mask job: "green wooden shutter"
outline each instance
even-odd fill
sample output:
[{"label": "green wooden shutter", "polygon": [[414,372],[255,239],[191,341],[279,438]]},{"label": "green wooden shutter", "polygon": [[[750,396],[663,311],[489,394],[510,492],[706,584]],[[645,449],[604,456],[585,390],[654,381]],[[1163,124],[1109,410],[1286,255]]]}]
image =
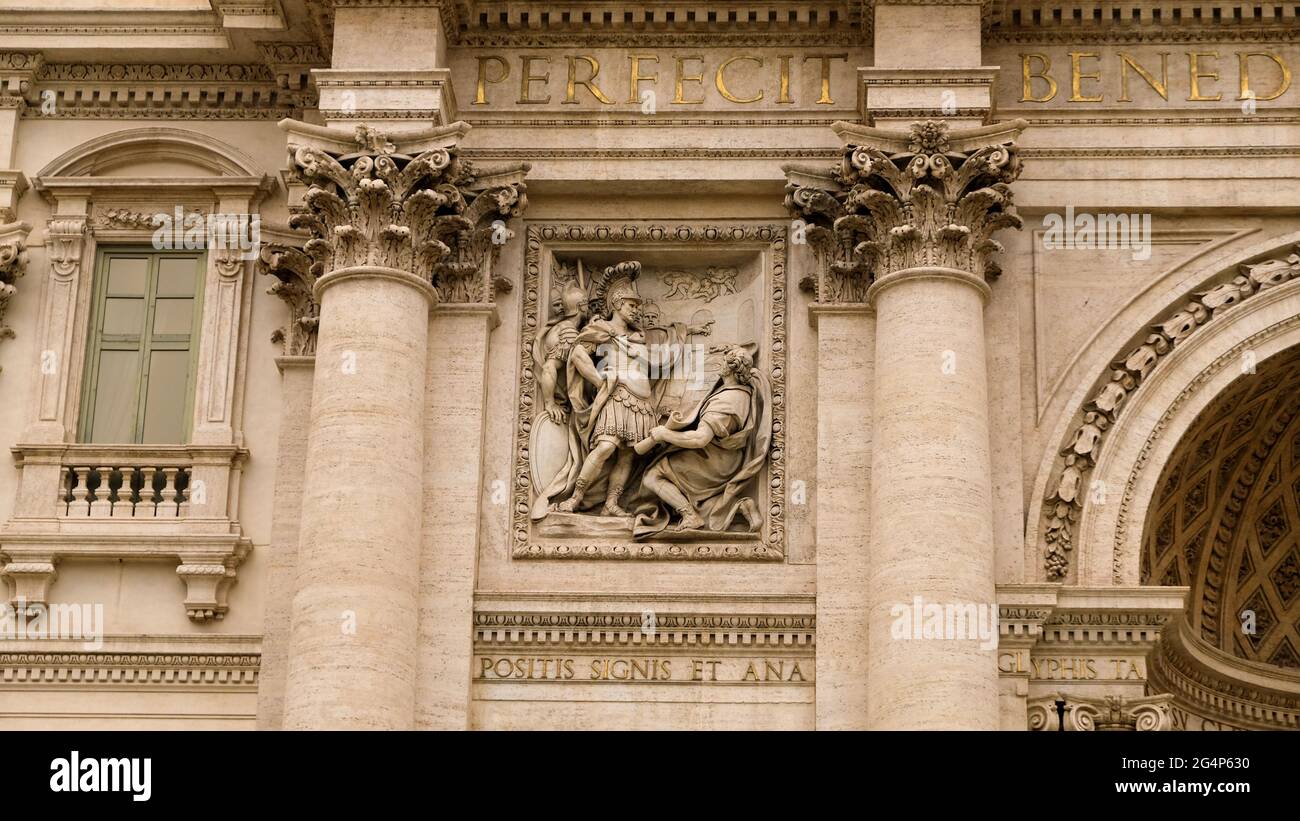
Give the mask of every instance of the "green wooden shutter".
[{"label": "green wooden shutter", "polygon": [[160,253],[147,249],[104,249],[96,269],[95,293],[80,434],[83,442],[122,444],[181,444],[188,439],[192,412],[204,257],[197,253]]}]

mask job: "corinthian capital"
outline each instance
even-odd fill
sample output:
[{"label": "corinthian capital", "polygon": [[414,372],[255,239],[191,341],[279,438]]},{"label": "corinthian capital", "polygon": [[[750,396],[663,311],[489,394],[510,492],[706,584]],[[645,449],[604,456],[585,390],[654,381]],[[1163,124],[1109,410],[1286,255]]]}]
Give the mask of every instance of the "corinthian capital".
[{"label": "corinthian capital", "polygon": [[315,354],[319,315],[313,292],[316,276],[312,274],[312,261],[303,251],[289,246],[267,245],[261,249],[258,265],[259,273],[274,276],[278,281],[268,289],[268,293],[277,296],[285,302],[290,312],[290,323],[272,333],[272,341],[282,343],[285,356],[311,356]]},{"label": "corinthian capital", "polygon": [[1005,227],[1020,228],[1021,222],[1014,212],[1009,184],[1019,176],[1021,168],[1015,141],[1026,123],[1016,122],[950,132],[946,123],[929,121],[913,124],[908,133],[837,123],[834,128],[845,144],[840,165],[826,170],[787,165],[786,207],[803,222],[807,240],[816,248],[821,263],[816,290],[820,302],[864,301],[867,288],[876,277],[895,271],[919,267],[952,268],[991,278],[1001,272],[992,256],[1003,249],[992,234]]},{"label": "corinthian capital", "polygon": [[492,268],[502,245],[513,236],[505,222],[526,208],[525,165],[482,171],[460,157],[456,144],[466,128],[462,123],[413,135],[387,135],[359,125],[353,145],[339,144],[338,131],[294,124],[296,132],[331,138],[310,143],[289,142],[290,169],[307,187],[302,210],[289,221],[292,227],[308,230],[313,237],[303,248],[312,261],[310,274],[315,278],[335,269],[370,265],[406,270],[428,280],[446,302],[485,302],[493,299],[494,283]]},{"label": "corinthian capital", "polygon": [[28,258],[24,241],[30,229],[26,223],[11,223],[0,227],[0,340],[11,338],[15,335],[13,330],[5,324],[4,320],[9,301],[16,293],[16,280],[25,274]]}]

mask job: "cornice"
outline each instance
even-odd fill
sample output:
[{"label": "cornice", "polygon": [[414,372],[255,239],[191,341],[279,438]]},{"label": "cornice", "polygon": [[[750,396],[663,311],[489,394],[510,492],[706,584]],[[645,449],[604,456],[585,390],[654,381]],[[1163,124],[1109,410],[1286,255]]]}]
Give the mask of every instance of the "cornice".
[{"label": "cornice", "polygon": [[1179,706],[1198,716],[1249,729],[1300,729],[1300,679],[1292,672],[1235,657],[1209,646],[1195,636],[1193,628],[1184,620],[1176,628],[1166,632],[1149,666],[1150,687],[1174,693]]},{"label": "cornice", "polygon": [[43,119],[281,119],[314,102],[314,91],[308,88],[310,65],[114,63],[71,62],[38,64],[25,95],[28,102],[23,117]]},{"label": "cornice", "polygon": [[834,150],[812,149],[755,148],[749,149],[702,148],[550,149],[531,149],[483,148],[463,151],[463,156],[473,159],[513,160],[658,159],[690,159],[705,160],[728,159],[812,159],[832,162],[839,158],[839,152]]},{"label": "cornice", "polygon": [[984,43],[991,44],[1177,43],[1182,42],[1288,42],[1300,39],[1294,7],[1286,5],[1243,3],[1232,0],[1203,0],[1173,4],[1118,2],[1114,0],[1001,0],[986,7],[983,29]]},{"label": "cornice", "polygon": [[[771,2],[743,2],[722,7],[703,5],[687,0],[664,0],[649,7],[641,2],[556,2],[533,0],[436,0],[451,45],[479,47],[555,47],[572,46],[605,47],[697,46],[752,47],[770,46],[811,47],[870,45],[872,38],[872,0],[775,0]],[[336,7],[371,8],[411,5],[414,0],[307,0],[313,26],[326,41],[332,29]],[[421,7],[434,4],[428,0],[420,0]]]},{"label": "cornice", "polygon": [[259,677],[261,653],[259,636],[211,636],[179,635],[175,636],[104,636],[101,648],[90,650],[76,640],[6,640],[0,652],[0,687],[31,686],[84,689],[88,686],[110,688],[186,688],[255,690]]},{"label": "cornice", "polygon": [[744,127],[812,127],[825,128],[844,119],[840,116],[832,116],[799,118],[775,117],[768,119],[749,117],[727,118],[718,117],[704,118],[668,118],[652,117],[632,118],[585,117],[545,118],[494,117],[482,116],[465,118],[467,122],[477,127],[566,128],[664,128],[682,127],[686,128],[717,127],[737,128]]},{"label": "cornice", "polygon": [[1120,146],[1086,147],[1080,146],[1060,148],[1025,148],[1020,152],[1023,159],[1115,159],[1130,158],[1143,159],[1154,158],[1197,159],[1204,158],[1217,159],[1235,157],[1300,157],[1300,146],[1228,146],[1206,147],[1183,146],[1167,147],[1138,147]]},{"label": "cornice", "polygon": [[741,614],[653,613],[653,629],[647,629],[647,614],[640,612],[479,612],[474,613],[474,641],[476,648],[519,647],[546,648],[581,647],[667,648],[710,647],[716,650],[734,649],[749,652],[755,649],[811,651],[815,645],[816,617],[808,614]]}]

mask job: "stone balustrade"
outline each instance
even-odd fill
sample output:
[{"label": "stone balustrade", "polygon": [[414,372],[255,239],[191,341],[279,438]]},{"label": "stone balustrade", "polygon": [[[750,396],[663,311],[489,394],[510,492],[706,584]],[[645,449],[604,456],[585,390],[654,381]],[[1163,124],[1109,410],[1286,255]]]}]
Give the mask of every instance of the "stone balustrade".
[{"label": "stone balustrade", "polygon": [[[61,515],[72,517],[113,518],[185,518],[188,513],[191,494],[191,467],[185,464],[139,465],[102,463],[97,465],[64,464],[58,496],[58,509]],[[202,495],[204,487],[200,484],[196,489]]]}]

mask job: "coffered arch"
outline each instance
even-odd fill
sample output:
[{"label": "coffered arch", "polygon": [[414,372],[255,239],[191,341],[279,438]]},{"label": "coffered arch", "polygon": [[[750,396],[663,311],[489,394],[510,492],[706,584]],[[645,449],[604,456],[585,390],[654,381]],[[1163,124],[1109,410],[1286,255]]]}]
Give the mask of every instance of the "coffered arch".
[{"label": "coffered arch", "polygon": [[1290,348],[1274,356],[1252,374],[1242,374],[1197,417],[1164,465],[1144,524],[1140,582],[1144,585],[1189,585],[1187,619],[1194,635],[1214,648],[1247,660],[1300,670],[1300,348]]}]

